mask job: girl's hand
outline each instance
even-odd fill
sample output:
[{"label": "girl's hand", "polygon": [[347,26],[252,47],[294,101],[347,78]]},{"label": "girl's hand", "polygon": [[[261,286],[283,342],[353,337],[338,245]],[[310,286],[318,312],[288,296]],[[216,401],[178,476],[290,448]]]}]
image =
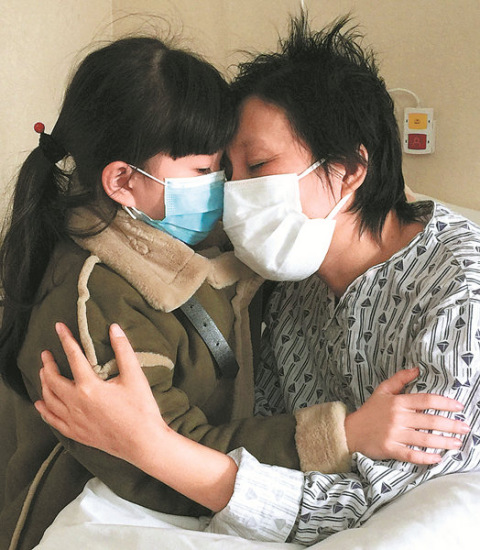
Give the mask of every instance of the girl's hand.
[{"label": "girl's hand", "polygon": [[68,359],[74,379],[70,380],[60,375],[52,354],[48,350],[42,353],[43,367],[40,372],[43,400],[35,402],[35,406],[45,421],[65,436],[86,445],[98,448],[108,453],[135,463],[135,451],[141,447],[145,440],[169,429],[163,420],[146,378],[128,340],[120,327],[114,323],[110,328],[110,336],[120,375],[107,381],[101,380],[94,372],[80,347],[67,327],[57,322],[56,330]]},{"label": "girl's hand", "polygon": [[359,452],[373,459],[394,459],[424,465],[441,462],[442,456],[437,453],[413,449],[411,446],[431,449],[459,449],[463,443],[460,438],[421,431],[425,430],[453,434],[465,435],[471,430],[464,422],[422,412],[428,409],[457,412],[463,410],[463,405],[454,399],[434,394],[400,394],[404,387],[415,379],[419,373],[418,367],[400,371],[379,385],[369,399],[355,412],[347,416],[345,423],[347,442],[350,452]]}]

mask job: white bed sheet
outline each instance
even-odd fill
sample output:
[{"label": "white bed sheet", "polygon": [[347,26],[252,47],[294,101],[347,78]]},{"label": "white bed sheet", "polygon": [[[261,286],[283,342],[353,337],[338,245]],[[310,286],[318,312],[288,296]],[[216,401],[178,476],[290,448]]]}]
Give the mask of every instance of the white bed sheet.
[{"label": "white bed sheet", "polygon": [[[177,550],[181,549],[216,550],[227,548],[231,550],[298,550],[303,547],[297,544],[256,542],[233,537],[202,532],[204,522],[196,519],[157,513],[121,499],[96,478],[89,482],[80,496],[62,511],[44,536],[36,550],[146,550]],[[317,550],[430,550],[477,550],[479,546],[480,496],[480,472],[460,473],[433,480],[404,495],[379,511],[360,528],[340,532],[310,547]]]}]

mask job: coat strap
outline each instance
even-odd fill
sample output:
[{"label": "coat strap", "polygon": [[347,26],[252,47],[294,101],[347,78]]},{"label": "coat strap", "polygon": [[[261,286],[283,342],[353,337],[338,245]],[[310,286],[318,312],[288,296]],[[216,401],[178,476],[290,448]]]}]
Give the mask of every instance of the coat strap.
[{"label": "coat strap", "polygon": [[210,351],[217,365],[222,376],[234,379],[238,373],[239,367],[233,352],[223,335],[207,312],[196,298],[192,297],[176,310],[172,312],[181,320],[179,313],[179,309],[195,328]]}]

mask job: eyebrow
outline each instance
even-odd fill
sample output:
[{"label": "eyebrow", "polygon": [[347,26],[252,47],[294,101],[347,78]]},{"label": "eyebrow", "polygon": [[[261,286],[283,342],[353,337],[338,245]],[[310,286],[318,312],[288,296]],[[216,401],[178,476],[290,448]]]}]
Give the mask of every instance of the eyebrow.
[{"label": "eyebrow", "polygon": [[[268,138],[267,137],[255,136],[247,137],[241,141],[237,142],[235,145],[249,152],[253,149],[256,151],[258,150],[269,153],[271,149]],[[233,147],[231,143],[226,149],[227,156]]]},{"label": "eyebrow", "polygon": [[251,137],[247,137],[240,142],[240,146],[248,147],[254,144],[257,146],[261,146],[268,145],[269,141],[266,137],[260,136],[255,136]]}]

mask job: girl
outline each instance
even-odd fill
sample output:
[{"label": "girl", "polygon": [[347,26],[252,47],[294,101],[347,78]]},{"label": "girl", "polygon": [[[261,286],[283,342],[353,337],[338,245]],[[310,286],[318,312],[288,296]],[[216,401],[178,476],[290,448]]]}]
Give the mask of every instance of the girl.
[{"label": "girl", "polygon": [[[6,298],[0,344],[0,363],[4,379],[16,391],[8,424],[4,418],[2,430],[14,429],[16,448],[5,473],[6,485],[5,506],[0,516],[2,548],[11,540],[26,548],[32,548],[57,513],[80,492],[86,480],[96,474],[122,496],[167,511],[198,515],[202,508],[122,461],[64,439],[36,418],[31,400],[40,398],[40,352],[46,345],[54,349],[63,373],[69,374],[69,366],[56,346],[55,321],[62,320],[72,327],[88,352],[94,371],[107,380],[118,372],[108,335],[108,327],[115,318],[125,326],[168,423],[179,433],[224,451],[249,442],[266,461],[276,458],[294,467],[299,462],[294,442],[294,420],[273,419],[272,426],[250,429],[253,396],[251,353],[247,306],[260,280],[230,254],[221,255],[216,247],[202,255],[196,252],[222,215],[224,175],[220,168],[221,152],[232,136],[234,121],[228,86],[213,66],[187,52],[175,49],[154,38],[121,39],[88,55],[80,65],[67,90],[59,116],[50,136],[39,123],[40,141],[22,166],[15,191],[12,216],[1,250],[1,267]],[[240,373],[222,374],[204,342],[192,325],[172,312],[194,296],[200,311],[206,311],[235,351]],[[262,438],[273,432],[278,433],[271,445],[264,445]]]}]

